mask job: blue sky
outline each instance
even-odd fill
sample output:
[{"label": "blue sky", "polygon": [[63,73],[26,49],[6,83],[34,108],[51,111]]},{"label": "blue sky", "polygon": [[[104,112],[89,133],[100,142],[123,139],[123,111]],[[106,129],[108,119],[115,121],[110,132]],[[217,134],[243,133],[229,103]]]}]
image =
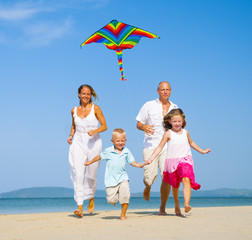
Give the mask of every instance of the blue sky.
[{"label": "blue sky", "polygon": [[[80,0],[32,1],[0,1],[0,100],[1,104],[0,175],[0,193],[27,187],[52,186],[72,187],[69,175],[68,152],[69,147],[66,141],[71,127],[71,108],[78,105],[77,89],[82,84],[86,83],[93,86],[99,97],[99,104],[107,120],[108,130],[101,134],[104,148],[110,146],[111,131],[118,126],[124,128],[127,133],[127,145],[134,155],[137,161],[142,161],[142,147],[143,133],[137,130],[135,118],[139,110],[144,103],[157,97],[156,90],[159,81],[170,81],[172,88],[171,100],[185,111],[187,122],[187,127],[193,140],[203,148],[211,148],[212,152],[208,155],[201,155],[193,150],[196,179],[202,186],[202,190],[221,188],[252,188],[249,177],[252,169],[251,138],[252,107],[250,98],[252,86],[252,25],[252,1],[225,0],[185,1],[158,0],[154,1]],[[136,26],[158,35],[161,39],[152,39],[142,38],[134,48],[123,52],[124,72],[128,82],[121,82],[116,53],[108,49],[102,44],[89,44],[80,49],[80,44],[92,34],[113,19]],[[131,192],[143,191],[142,170],[128,166]],[[98,171],[98,189],[104,189],[103,179],[106,164],[102,162]],[[153,190],[159,191],[160,179],[153,185]]]}]

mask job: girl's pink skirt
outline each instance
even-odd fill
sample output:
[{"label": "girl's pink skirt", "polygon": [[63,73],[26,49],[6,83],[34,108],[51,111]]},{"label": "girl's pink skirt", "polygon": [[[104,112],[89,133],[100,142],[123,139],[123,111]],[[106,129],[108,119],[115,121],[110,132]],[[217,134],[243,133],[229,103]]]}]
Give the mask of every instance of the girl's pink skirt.
[{"label": "girl's pink skirt", "polygon": [[193,190],[197,190],[202,186],[195,182],[195,177],[192,165],[184,162],[180,162],[177,167],[177,169],[173,172],[169,173],[168,171],[164,171],[163,174],[163,180],[175,188],[178,188],[182,179],[182,178],[186,177],[190,179],[191,183],[191,188],[195,189]]}]

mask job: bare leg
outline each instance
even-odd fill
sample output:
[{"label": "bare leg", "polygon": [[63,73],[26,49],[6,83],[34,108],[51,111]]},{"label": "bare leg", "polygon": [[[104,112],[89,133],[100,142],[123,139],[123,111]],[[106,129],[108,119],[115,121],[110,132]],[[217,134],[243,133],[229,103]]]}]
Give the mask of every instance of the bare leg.
[{"label": "bare leg", "polygon": [[120,219],[122,220],[126,220],[127,218],[126,217],[126,213],[128,206],[128,205],[129,204],[126,203],[122,204],[122,207]]},{"label": "bare leg", "polygon": [[160,189],[160,193],[161,203],[159,211],[159,215],[166,215],[165,209],[166,205],[166,203],[167,203],[171,188],[171,185],[167,183],[162,180],[162,183]]},{"label": "bare leg", "polygon": [[175,206],[175,213],[177,216],[181,216],[181,213],[179,201],[179,187],[177,188],[172,188],[174,200]]},{"label": "bare leg", "polygon": [[78,205],[78,209],[74,211],[74,213],[76,216],[83,217],[83,205]]},{"label": "bare leg", "polygon": [[183,187],[184,203],[185,211],[186,213],[190,211],[193,208],[189,205],[191,194],[191,186],[190,179],[186,177],[184,178],[182,178]]},{"label": "bare leg", "polygon": [[93,198],[89,200],[88,211],[88,213],[93,213],[95,204],[94,203],[94,198]]},{"label": "bare leg", "polygon": [[143,198],[147,201],[149,201],[150,195],[151,185],[148,185],[148,184],[144,182],[145,186],[146,186],[143,193]]}]

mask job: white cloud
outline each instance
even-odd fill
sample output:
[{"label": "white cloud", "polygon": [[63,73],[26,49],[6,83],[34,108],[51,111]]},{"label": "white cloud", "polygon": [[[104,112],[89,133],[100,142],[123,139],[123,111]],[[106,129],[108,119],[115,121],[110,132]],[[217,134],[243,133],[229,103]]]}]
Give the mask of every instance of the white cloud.
[{"label": "white cloud", "polygon": [[[5,1],[4,4],[0,2],[0,22],[3,27],[3,34],[0,33],[0,43],[11,42],[13,38],[21,43],[24,38],[26,46],[35,46],[48,45],[52,40],[60,38],[70,31],[73,24],[73,22],[70,17],[65,20],[58,20],[57,10],[62,9],[96,9],[107,5],[110,0],[14,0],[12,1]],[[53,14],[44,14],[50,12]],[[11,39],[8,41],[5,39]]]},{"label": "white cloud", "polygon": [[24,2],[22,3],[15,3],[14,5],[10,5],[6,6],[0,5],[0,19],[10,21],[15,21],[27,19],[38,13],[38,12],[45,11],[45,8],[43,11],[42,9],[37,7],[37,5],[30,2]]},{"label": "white cloud", "polygon": [[62,22],[57,22],[59,23],[53,22],[40,22],[31,26],[28,26],[25,30],[25,34],[27,39],[26,44],[28,46],[36,46],[47,45],[53,40],[58,39],[65,35],[70,29],[73,23],[70,17],[69,18]]},{"label": "white cloud", "polygon": [[81,9],[97,9],[102,7],[108,4],[110,0],[52,0],[44,0],[42,1],[45,5],[58,8],[64,8]]}]

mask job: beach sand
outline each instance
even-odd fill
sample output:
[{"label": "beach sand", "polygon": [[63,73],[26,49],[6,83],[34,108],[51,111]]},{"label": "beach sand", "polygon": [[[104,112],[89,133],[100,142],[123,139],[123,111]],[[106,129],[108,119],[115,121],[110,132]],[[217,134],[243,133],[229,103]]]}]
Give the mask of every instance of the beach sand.
[{"label": "beach sand", "polygon": [[134,210],[128,210],[127,215],[128,219],[124,221],[119,219],[120,211],[98,211],[91,215],[85,213],[82,219],[77,218],[71,213],[64,212],[60,213],[27,214],[13,215],[0,215],[0,240],[7,240],[80,240],[86,239],[91,240],[103,240],[112,239],[121,240],[128,239],[141,240],[156,239],[160,240],[165,239],[224,239],[243,239],[252,239],[252,206],[244,207],[223,207],[201,208],[193,208],[191,212],[181,217],[176,217],[171,208],[167,210],[168,216],[158,216],[158,209]]}]

